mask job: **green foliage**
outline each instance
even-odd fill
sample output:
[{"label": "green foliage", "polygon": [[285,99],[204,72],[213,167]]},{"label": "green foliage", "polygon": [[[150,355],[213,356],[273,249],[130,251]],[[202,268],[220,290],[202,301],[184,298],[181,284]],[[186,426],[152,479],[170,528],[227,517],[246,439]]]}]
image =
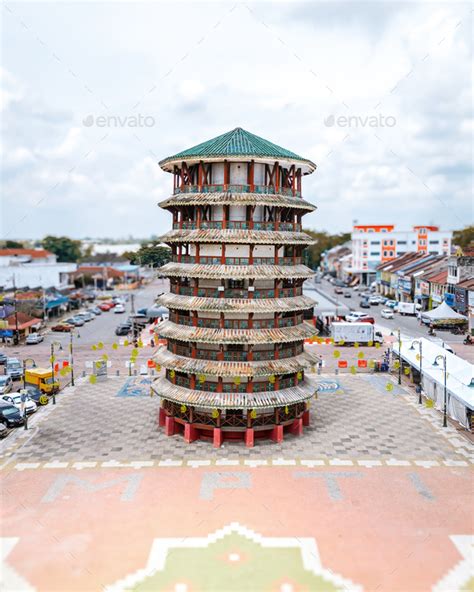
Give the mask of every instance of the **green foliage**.
[{"label": "green foliage", "polygon": [[48,235],[40,242],[43,248],[53,253],[57,256],[59,262],[77,262],[81,256],[81,241],[71,239],[65,236],[59,237]]},{"label": "green foliage", "polygon": [[350,240],[350,233],[343,233],[332,235],[324,231],[314,231],[305,229],[304,232],[312,237],[316,241],[315,244],[308,247],[305,252],[306,261],[305,262],[310,268],[315,269],[320,265],[321,257],[323,252],[335,246],[340,245]]},{"label": "green foliage", "polygon": [[471,225],[459,230],[455,230],[453,233],[453,245],[461,247],[463,249],[474,244],[474,225]]},{"label": "green foliage", "polygon": [[7,240],[0,244],[2,244],[2,248],[9,249],[19,249],[24,248],[24,247],[23,243],[17,241],[11,240]]},{"label": "green foliage", "polygon": [[126,252],[122,255],[129,260],[131,264],[149,265],[153,267],[160,267],[171,261],[171,250],[168,248],[160,245],[159,241],[154,241],[151,243],[146,243],[142,244],[139,250],[135,252]]}]

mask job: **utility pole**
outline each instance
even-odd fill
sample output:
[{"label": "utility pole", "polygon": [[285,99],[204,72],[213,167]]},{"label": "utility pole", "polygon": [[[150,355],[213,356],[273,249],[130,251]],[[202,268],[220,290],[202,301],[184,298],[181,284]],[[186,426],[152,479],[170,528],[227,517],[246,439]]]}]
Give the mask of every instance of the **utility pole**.
[{"label": "utility pole", "polygon": [[74,369],[73,348],[73,330],[71,330],[70,333],[70,342],[69,346],[70,358],[71,378],[71,386],[75,386],[74,377]]},{"label": "utility pole", "polygon": [[135,301],[134,303],[135,298],[135,294],[133,292],[130,297],[131,299],[131,314],[135,314]]},{"label": "utility pole", "polygon": [[399,328],[398,330],[398,348],[399,358],[398,377],[398,384],[401,385],[402,366],[401,347],[401,333]]},{"label": "utility pole", "polygon": [[16,287],[15,274],[13,274],[13,285],[14,293],[15,315],[15,334],[14,343],[16,346],[19,342],[19,330],[18,315],[17,294]]}]

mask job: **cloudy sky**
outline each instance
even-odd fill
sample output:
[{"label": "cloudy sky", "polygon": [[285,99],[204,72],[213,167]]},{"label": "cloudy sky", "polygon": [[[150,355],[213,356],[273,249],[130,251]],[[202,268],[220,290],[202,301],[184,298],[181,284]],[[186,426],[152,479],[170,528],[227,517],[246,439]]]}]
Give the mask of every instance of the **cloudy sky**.
[{"label": "cloudy sky", "polygon": [[48,233],[75,236],[143,237],[167,231],[170,216],[155,206],[170,195],[173,180],[156,165],[162,158],[239,126],[316,161],[318,170],[304,182],[304,196],[319,208],[306,218],[308,227],[336,232],[349,230],[352,223],[394,223],[404,228],[413,224],[438,223],[443,229],[458,228],[472,221],[471,133],[472,15],[469,3],[308,2],[236,3],[231,2],[31,3],[6,1],[2,15],[3,39],[1,67],[2,148],[2,188],[0,238],[38,238]]}]

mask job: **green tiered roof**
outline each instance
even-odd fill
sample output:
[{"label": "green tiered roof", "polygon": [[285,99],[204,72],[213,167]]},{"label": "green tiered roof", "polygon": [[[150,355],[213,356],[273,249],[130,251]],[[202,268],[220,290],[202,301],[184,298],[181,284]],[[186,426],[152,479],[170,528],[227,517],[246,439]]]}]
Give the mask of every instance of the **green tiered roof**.
[{"label": "green tiered roof", "polygon": [[200,158],[219,157],[223,158],[228,157],[236,157],[240,156],[247,157],[266,158],[285,159],[301,161],[306,163],[313,167],[315,166],[312,162],[288,150],[238,127],[233,130],[169,157],[159,162],[160,166],[172,161]]}]

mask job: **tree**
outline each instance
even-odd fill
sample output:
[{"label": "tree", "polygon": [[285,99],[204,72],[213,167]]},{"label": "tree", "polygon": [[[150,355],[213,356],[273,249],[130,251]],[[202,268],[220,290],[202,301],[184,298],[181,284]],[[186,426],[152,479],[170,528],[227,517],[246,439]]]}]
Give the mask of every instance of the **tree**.
[{"label": "tree", "polygon": [[59,237],[48,235],[40,242],[43,248],[53,253],[57,256],[59,262],[77,262],[81,255],[81,241],[71,239],[64,236]]},{"label": "tree", "polygon": [[151,243],[143,243],[138,251],[134,252],[126,252],[122,255],[129,260],[131,264],[148,265],[155,267],[160,267],[171,261],[171,249],[167,247],[160,245],[159,241],[154,241]]},{"label": "tree", "polygon": [[17,241],[11,240],[5,240],[3,244],[3,248],[8,249],[20,249],[24,248],[24,247],[23,243]]},{"label": "tree", "polygon": [[306,263],[310,268],[315,269],[320,265],[321,257],[323,252],[337,245],[340,245],[350,240],[350,233],[342,233],[334,235],[330,235],[325,231],[304,230],[305,233],[309,235],[315,240],[315,244],[310,246],[306,250],[306,257],[307,255]]},{"label": "tree", "polygon": [[455,230],[453,233],[453,244],[464,249],[474,243],[474,225],[471,225],[459,230]]}]

